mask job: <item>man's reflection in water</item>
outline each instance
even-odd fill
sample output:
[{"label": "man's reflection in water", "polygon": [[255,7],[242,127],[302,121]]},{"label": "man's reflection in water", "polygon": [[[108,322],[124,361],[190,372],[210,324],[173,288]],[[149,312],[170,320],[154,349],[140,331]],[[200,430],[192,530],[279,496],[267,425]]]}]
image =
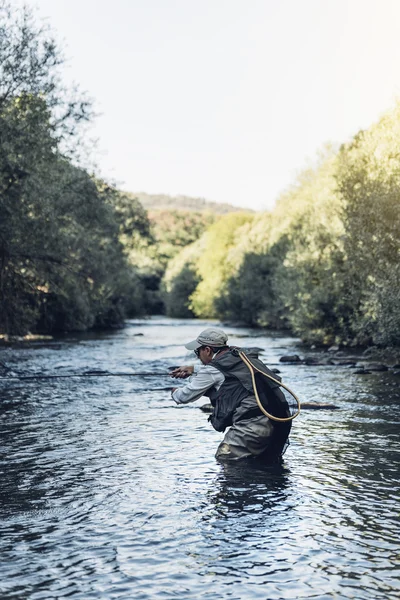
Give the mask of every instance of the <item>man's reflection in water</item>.
[{"label": "man's reflection in water", "polygon": [[274,509],[279,504],[283,509],[288,497],[288,491],[290,470],[282,464],[267,466],[250,461],[223,464],[221,471],[214,482],[213,486],[208,495],[210,502],[214,507],[217,513],[226,516],[228,512],[245,512],[249,514]]},{"label": "man's reflection in water", "polygon": [[267,582],[272,573],[282,574],[288,567],[288,552],[290,544],[291,523],[295,517],[293,507],[295,503],[290,470],[282,464],[269,467],[251,461],[223,464],[207,495],[208,505],[202,510],[202,543],[198,547],[197,558],[201,575],[224,577],[219,583],[227,585],[240,582],[244,585],[256,576],[255,582],[260,583]]}]

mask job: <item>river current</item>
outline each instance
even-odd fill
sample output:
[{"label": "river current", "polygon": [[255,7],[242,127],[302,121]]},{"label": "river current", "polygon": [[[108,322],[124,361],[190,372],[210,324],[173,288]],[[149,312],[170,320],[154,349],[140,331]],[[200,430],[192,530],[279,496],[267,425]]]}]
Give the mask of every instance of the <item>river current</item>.
[{"label": "river current", "polygon": [[245,462],[223,466],[213,456],[223,435],[214,431],[199,407],[207,402],[205,398],[187,406],[176,406],[169,394],[168,367],[194,362],[183,346],[209,324],[199,321],[155,318],[129,321],[124,329],[106,334],[67,335],[61,339],[0,349],[0,359],[18,375],[59,375],[55,378],[0,380],[0,514],[0,600],[97,599],[167,600],[340,599],[400,599],[399,436],[400,405],[399,378],[391,371],[357,376],[349,366],[310,366],[279,363],[281,355],[305,352],[296,339],[238,327],[226,327],[230,344],[262,348],[261,358],[271,367],[280,369],[284,382],[295,390],[302,401],[335,403],[338,411],[303,411],[293,424],[291,442],[282,466],[271,468]]}]

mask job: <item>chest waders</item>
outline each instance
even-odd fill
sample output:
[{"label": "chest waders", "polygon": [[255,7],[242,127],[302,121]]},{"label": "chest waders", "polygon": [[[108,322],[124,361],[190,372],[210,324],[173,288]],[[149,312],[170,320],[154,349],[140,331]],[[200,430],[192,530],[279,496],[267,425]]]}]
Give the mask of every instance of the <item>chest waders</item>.
[{"label": "chest waders", "polygon": [[225,380],[219,389],[211,388],[207,393],[214,408],[209,420],[216,431],[224,431],[228,427],[240,421],[251,419],[258,416],[263,415],[270,419],[280,431],[283,426],[289,426],[292,420],[300,411],[299,401],[292,392],[281,383],[280,377],[274,377],[272,373],[264,363],[258,359],[258,352],[254,349],[243,349],[235,347],[231,347],[212,360],[211,364],[224,374]]}]

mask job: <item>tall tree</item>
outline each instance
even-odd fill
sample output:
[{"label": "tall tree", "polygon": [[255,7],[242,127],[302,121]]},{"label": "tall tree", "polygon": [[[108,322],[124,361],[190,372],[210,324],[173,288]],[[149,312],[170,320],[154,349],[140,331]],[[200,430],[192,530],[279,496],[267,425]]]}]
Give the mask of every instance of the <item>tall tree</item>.
[{"label": "tall tree", "polygon": [[[74,90],[69,97],[61,82],[60,67],[64,59],[48,29],[37,24],[31,11],[26,8],[16,9],[4,0],[0,7],[0,331],[21,334],[37,329],[46,331],[76,329],[121,322],[128,296],[130,308],[140,310],[142,289],[135,271],[128,264],[121,241],[119,210],[114,201],[116,192],[77,166],[74,150],[82,124],[88,121],[91,111],[88,101]],[[137,206],[126,221],[125,228],[131,231],[149,226]]]}]

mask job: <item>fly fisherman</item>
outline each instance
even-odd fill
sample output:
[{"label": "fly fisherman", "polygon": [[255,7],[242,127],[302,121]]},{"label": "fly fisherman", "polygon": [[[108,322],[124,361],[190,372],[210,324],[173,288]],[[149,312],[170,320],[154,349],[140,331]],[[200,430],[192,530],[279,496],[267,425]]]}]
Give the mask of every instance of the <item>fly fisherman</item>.
[{"label": "fly fisherman", "polygon": [[[178,404],[186,404],[197,400],[203,396],[208,396],[214,408],[209,420],[214,428],[221,433],[230,427],[219,446],[215,455],[218,460],[233,460],[258,457],[270,463],[278,461],[286,448],[291,427],[291,421],[280,422],[270,419],[263,414],[256,401],[251,374],[245,363],[239,355],[241,351],[253,364],[272,376],[278,379],[258,358],[258,351],[254,349],[243,349],[227,346],[228,337],[221,328],[208,328],[201,332],[197,338],[185,345],[186,349],[193,350],[201,362],[201,366],[181,366],[170,372],[173,378],[185,379],[192,376],[186,386],[172,389],[172,398]],[[285,404],[285,399],[278,385],[264,377],[262,382],[258,383],[259,396],[263,397],[268,405],[273,402],[280,407],[282,417],[288,416],[287,412],[282,413],[282,408]]]}]

